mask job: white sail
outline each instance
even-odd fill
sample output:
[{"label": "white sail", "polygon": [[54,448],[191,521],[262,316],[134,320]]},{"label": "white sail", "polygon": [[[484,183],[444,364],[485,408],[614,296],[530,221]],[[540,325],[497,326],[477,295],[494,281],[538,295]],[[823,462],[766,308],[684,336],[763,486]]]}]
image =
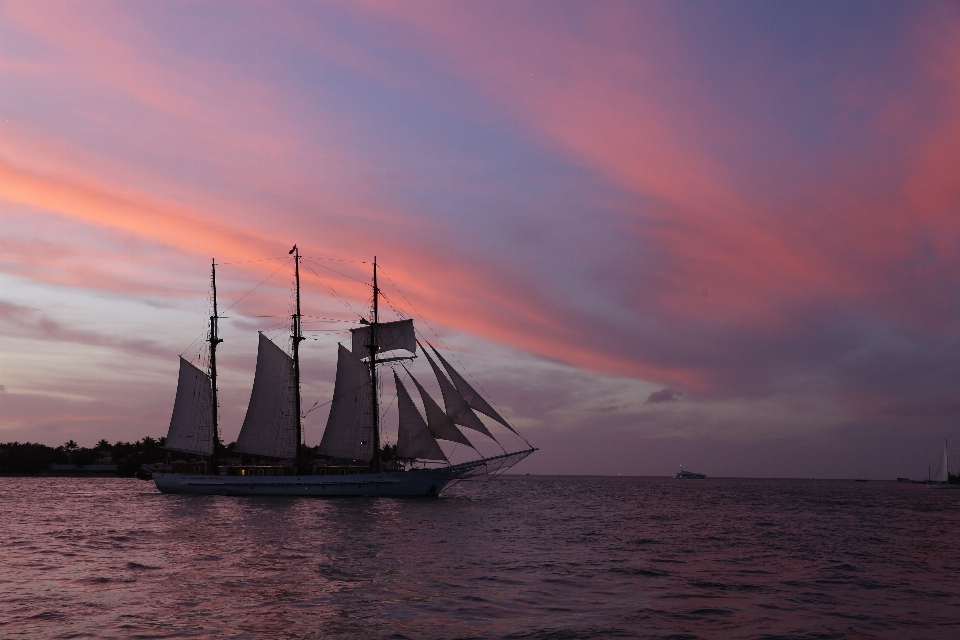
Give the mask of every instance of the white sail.
[{"label": "white sail", "polygon": [[257,363],[254,383],[245,419],[236,443],[236,451],[245,453],[280,458],[295,458],[297,449],[296,432],[297,424],[294,375],[292,358],[261,333],[259,339]]},{"label": "white sail", "polygon": [[[385,323],[379,323],[377,337],[378,353],[402,349],[415,354],[417,343],[412,319],[405,320]],[[351,330],[352,338],[352,354],[360,359],[370,356],[370,338],[371,326],[367,326]]]},{"label": "white sail", "polygon": [[368,365],[350,353],[347,349],[339,345],[338,358],[334,395],[329,416],[319,448],[320,454],[332,457],[364,461],[373,460],[373,421],[371,399],[371,380]]},{"label": "white sail", "polygon": [[427,425],[434,438],[460,443],[474,448],[468,439],[455,425],[451,419],[426,391],[415,377],[410,375],[419,392],[424,405],[427,418]]},{"label": "white sail", "polygon": [[446,461],[447,459],[410,396],[394,371],[396,387],[399,417],[399,422],[396,454],[398,458],[409,459],[440,460]]},{"label": "white sail", "polygon": [[181,357],[176,399],[164,447],[173,450],[208,456],[213,453],[212,405],[212,390],[211,381],[208,375]]},{"label": "white sail", "polygon": [[446,370],[450,378],[461,396],[471,408],[484,414],[490,417],[515,433],[514,428],[477,392],[466,381],[440,354],[437,350],[430,345],[435,354]]},{"label": "white sail", "polygon": [[948,482],[949,478],[948,461],[947,443],[945,442],[944,448],[941,461],[934,478],[932,479],[936,482]]},{"label": "white sail", "polygon": [[477,431],[496,441],[496,440],[483,423],[474,413],[466,401],[459,393],[454,386],[446,377],[425,349],[424,354],[431,366],[439,383],[447,414],[455,423]]}]

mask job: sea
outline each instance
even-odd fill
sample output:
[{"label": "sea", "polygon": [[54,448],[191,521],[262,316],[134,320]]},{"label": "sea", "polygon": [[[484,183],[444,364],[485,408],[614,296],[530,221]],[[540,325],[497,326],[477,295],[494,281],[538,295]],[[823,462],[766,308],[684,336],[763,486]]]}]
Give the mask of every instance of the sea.
[{"label": "sea", "polygon": [[461,483],[437,498],[283,498],[162,495],[149,482],[116,478],[0,478],[0,638],[303,638],[572,640],[581,638],[960,639],[960,492],[891,482],[746,479],[675,480],[666,478],[507,476]]}]

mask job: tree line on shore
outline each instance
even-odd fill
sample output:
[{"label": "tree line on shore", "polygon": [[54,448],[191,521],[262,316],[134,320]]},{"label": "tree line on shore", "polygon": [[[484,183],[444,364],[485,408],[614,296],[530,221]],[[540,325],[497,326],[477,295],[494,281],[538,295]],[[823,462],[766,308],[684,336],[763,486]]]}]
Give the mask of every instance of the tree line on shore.
[{"label": "tree line on shore", "polygon": [[[75,465],[79,467],[101,463],[116,465],[116,475],[128,477],[132,476],[143,466],[167,461],[171,453],[165,447],[165,437],[155,438],[147,436],[138,441],[110,443],[103,438],[91,448],[82,447],[72,440],[56,447],[30,442],[22,443],[18,442],[0,443],[0,474],[13,475],[33,475],[50,470],[52,465]],[[252,462],[254,458],[234,452],[235,442],[225,445],[221,440],[216,448],[220,460],[235,456],[244,464]],[[382,460],[386,461],[395,458],[396,446],[384,445],[381,455]],[[301,447],[305,459],[312,458],[316,453],[315,448]],[[176,457],[191,457],[185,454],[173,452]]]},{"label": "tree line on shore", "polygon": [[0,474],[33,475],[50,469],[52,464],[83,466],[104,463],[117,465],[117,475],[132,476],[143,464],[151,464],[165,460],[168,452],[163,448],[166,439],[162,437],[157,439],[147,436],[136,442],[118,442],[111,444],[103,438],[93,447],[82,447],[72,440],[62,445],[55,447],[30,442],[22,443],[18,442],[0,443]]}]

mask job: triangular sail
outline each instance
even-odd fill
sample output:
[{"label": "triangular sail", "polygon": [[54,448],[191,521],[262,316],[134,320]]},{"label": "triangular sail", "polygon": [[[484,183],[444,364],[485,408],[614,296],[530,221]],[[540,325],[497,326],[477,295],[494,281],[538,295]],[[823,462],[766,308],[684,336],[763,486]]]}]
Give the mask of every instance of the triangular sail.
[{"label": "triangular sail", "polygon": [[473,412],[467,403],[454,386],[446,377],[426,351],[424,353],[433,370],[440,386],[447,414],[455,423],[477,431],[496,441],[496,440],[479,418]]},{"label": "triangular sail", "polygon": [[208,375],[181,357],[176,399],[165,443],[165,448],[177,451],[207,456],[213,454],[212,403],[212,385]]},{"label": "triangular sail", "polygon": [[296,433],[297,429],[293,359],[261,333],[259,339],[256,373],[248,409],[236,445],[237,452],[280,458],[295,458],[297,449]]},{"label": "triangular sail", "polygon": [[434,353],[444,367],[447,373],[461,396],[471,408],[484,414],[490,417],[515,433],[514,428],[475,390],[467,382],[441,355],[431,344],[430,346]]},{"label": "triangular sail", "polygon": [[[378,353],[402,349],[415,354],[417,343],[412,319],[377,324],[377,337]],[[352,346],[351,350],[354,356],[361,358],[370,357],[370,337],[371,327],[369,326],[351,329],[352,339]]]},{"label": "triangular sail", "polygon": [[417,387],[424,405],[427,418],[427,425],[434,438],[460,443],[475,448],[466,437],[455,425],[451,419],[426,391],[411,373],[411,379]]},{"label": "triangular sail", "polygon": [[340,344],[338,352],[338,359],[334,395],[327,423],[319,448],[319,453],[326,456],[353,460],[368,461],[373,460],[373,423],[371,394],[371,380],[368,366]]},{"label": "triangular sail", "polygon": [[936,475],[933,480],[937,482],[948,482],[949,478],[947,444],[945,443],[941,461],[938,467]]},{"label": "triangular sail", "polygon": [[397,457],[404,459],[447,460],[447,459],[410,396],[394,371],[396,387],[399,417],[399,422],[397,444]]}]

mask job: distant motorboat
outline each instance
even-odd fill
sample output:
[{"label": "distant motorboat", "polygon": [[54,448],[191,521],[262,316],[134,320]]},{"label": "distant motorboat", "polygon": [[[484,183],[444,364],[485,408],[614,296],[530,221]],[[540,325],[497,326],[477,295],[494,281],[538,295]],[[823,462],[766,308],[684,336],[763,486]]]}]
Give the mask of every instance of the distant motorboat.
[{"label": "distant motorboat", "polygon": [[674,476],[674,479],[703,479],[707,477],[705,474],[698,473],[690,471],[684,471],[681,466],[681,470]]}]

